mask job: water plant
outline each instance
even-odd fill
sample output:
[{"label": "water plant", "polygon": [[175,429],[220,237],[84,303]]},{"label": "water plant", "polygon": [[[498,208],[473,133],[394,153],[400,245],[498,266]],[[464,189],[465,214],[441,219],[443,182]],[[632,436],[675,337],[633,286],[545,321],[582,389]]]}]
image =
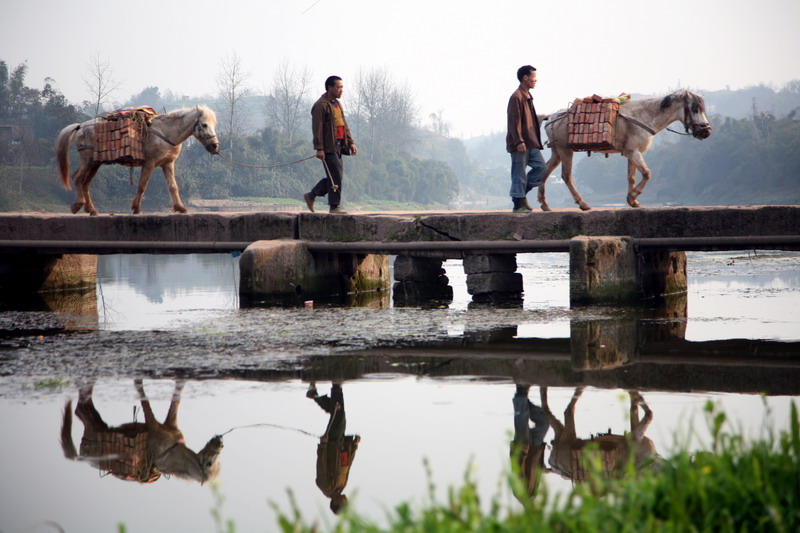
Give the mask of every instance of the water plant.
[{"label": "water plant", "polygon": [[[389,512],[386,527],[359,516],[352,508],[344,513],[332,527],[332,532],[431,532],[615,532],[791,532],[800,530],[800,426],[796,404],[791,405],[789,429],[776,436],[770,431],[753,441],[727,429],[727,416],[710,401],[705,408],[712,440],[710,451],[691,453],[683,449],[660,462],[656,468],[636,470],[631,462],[619,476],[609,477],[600,464],[589,459],[584,466],[588,475],[587,482],[576,484],[566,498],[550,502],[545,486],[531,498],[519,473],[512,470],[508,475],[508,487],[522,505],[504,504],[498,495],[485,507],[480,500],[476,484],[467,471],[462,486],[449,489],[446,502],[437,501],[432,483],[428,487],[429,501],[419,510],[404,502]],[[306,523],[295,505],[289,514],[278,510],[280,528],[285,533],[318,532],[318,525]]]}]

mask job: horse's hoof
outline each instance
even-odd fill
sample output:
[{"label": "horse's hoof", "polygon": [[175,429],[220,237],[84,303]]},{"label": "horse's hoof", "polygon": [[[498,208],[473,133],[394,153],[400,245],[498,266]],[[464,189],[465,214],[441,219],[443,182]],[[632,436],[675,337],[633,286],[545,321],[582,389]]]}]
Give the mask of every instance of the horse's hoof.
[{"label": "horse's hoof", "polygon": [[88,212],[90,216],[98,216],[98,211],[94,210]]},{"label": "horse's hoof", "polygon": [[185,214],[189,211],[183,206],[174,206],[173,208],[173,212],[184,214]]},{"label": "horse's hoof", "polygon": [[635,200],[629,200],[628,203],[632,208],[637,208],[641,207],[641,205],[638,201],[634,199]]},{"label": "horse's hoof", "polygon": [[132,208],[132,214],[137,215],[141,213],[141,209],[139,208]]},{"label": "horse's hoof", "polygon": [[588,204],[582,201],[578,204],[581,211],[588,211],[592,209]]},{"label": "horse's hoof", "polygon": [[72,204],[70,209],[73,214],[76,214],[83,206],[83,204],[81,203],[76,203]]},{"label": "horse's hoof", "polygon": [[541,204],[541,207],[542,211],[547,212],[553,211],[552,210],[547,203],[543,203],[545,204]]}]

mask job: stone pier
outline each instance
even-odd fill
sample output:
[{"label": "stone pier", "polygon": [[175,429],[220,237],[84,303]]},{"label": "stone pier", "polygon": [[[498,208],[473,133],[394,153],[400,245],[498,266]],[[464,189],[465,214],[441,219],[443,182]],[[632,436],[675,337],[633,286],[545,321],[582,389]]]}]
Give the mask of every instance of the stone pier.
[{"label": "stone pier", "polygon": [[449,279],[444,268],[442,259],[423,257],[415,257],[404,255],[398,255],[395,260],[393,269],[395,282],[393,289],[393,301],[397,306],[414,305],[428,301],[451,301],[453,297],[453,290],[449,283]]},{"label": "stone pier", "polygon": [[517,268],[516,254],[476,254],[464,256],[463,267],[466,274],[466,283],[468,292],[476,302],[484,302],[522,300],[523,284],[522,274],[516,272]]},{"label": "stone pier", "polygon": [[245,303],[269,302],[295,302],[316,298],[338,298],[354,294],[388,290],[390,286],[388,256],[373,254],[310,252],[303,241],[289,240],[256,241],[246,248],[240,259],[240,296]]},{"label": "stone pier", "polygon": [[657,250],[636,250],[629,237],[594,237],[578,236],[570,240],[570,304],[619,303],[630,303],[649,298],[658,298],[671,294],[681,293],[687,291],[687,270],[685,253]]},{"label": "stone pier", "polygon": [[97,265],[97,256],[84,254],[49,254],[22,253],[0,255],[0,291],[7,294],[33,294],[41,292],[68,291],[93,291],[96,285]]}]

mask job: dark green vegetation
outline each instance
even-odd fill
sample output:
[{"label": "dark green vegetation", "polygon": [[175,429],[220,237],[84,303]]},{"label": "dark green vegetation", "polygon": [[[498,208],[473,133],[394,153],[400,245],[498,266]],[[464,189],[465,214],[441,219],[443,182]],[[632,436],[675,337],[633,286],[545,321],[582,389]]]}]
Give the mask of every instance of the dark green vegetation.
[{"label": "dark green vegetation", "polygon": [[[654,175],[642,198],[644,205],[794,204],[800,202],[800,126],[795,110],[800,106],[800,81],[792,82],[779,91],[763,86],[735,91],[720,91],[705,93],[714,132],[704,142],[661,132],[646,159]],[[365,209],[409,209],[440,206],[475,208],[508,207],[508,157],[504,149],[504,132],[465,141],[449,137],[441,113],[432,127],[422,126],[412,101],[401,94],[378,110],[360,105],[354,92],[348,101],[348,119],[362,153],[346,160],[346,202],[359,204]],[[73,105],[47,80],[42,90],[26,86],[26,63],[11,69],[0,59],[0,210],[67,211],[75,195],[61,188],[55,171],[53,147],[55,136],[66,125],[88,119],[89,102]],[[316,159],[274,169],[256,169],[233,165],[204,151],[197,143],[188,142],[176,167],[183,200],[235,200],[302,205],[302,194],[325,175]],[[242,113],[251,118],[252,125],[231,136],[218,127],[225,156],[252,165],[271,165],[299,160],[312,155],[308,117],[311,101],[304,102],[294,130],[288,134],[264,119],[264,96],[245,98]],[[624,203],[626,185],[626,160],[619,155],[584,157],[576,159],[575,182],[593,206]],[[92,194],[101,212],[128,212],[139,173],[121,166],[111,165],[102,168],[92,186]],[[222,116],[220,101],[167,101],[156,87],[148,87],[122,105],[152,105],[160,112],[195,103],[208,104]],[[143,203],[146,211],[169,209],[170,203],[164,182],[158,172],[151,181]],[[550,181],[547,192],[553,206],[573,206],[564,186]],[[74,149],[70,157],[74,169],[78,159]]]},{"label": "dark green vegetation", "polygon": [[[499,497],[487,505],[481,501],[475,484],[467,474],[462,487],[450,489],[446,502],[437,502],[433,486],[429,487],[429,502],[420,510],[403,503],[389,513],[387,526],[380,526],[359,516],[351,509],[331,529],[337,532],[569,532],[755,532],[792,532],[800,530],[800,426],[796,406],[792,404],[789,430],[776,435],[770,432],[754,442],[748,442],[742,436],[725,431],[726,416],[709,403],[706,409],[713,438],[711,451],[692,454],[683,450],[660,462],[656,468],[638,471],[630,463],[619,480],[605,477],[600,462],[584,464],[589,477],[586,482],[577,484],[567,498],[551,500],[543,487],[532,499],[527,497],[526,487],[516,472],[509,475],[508,486],[523,505],[504,505]],[[319,530],[317,525],[308,525],[297,508],[290,514],[281,514],[279,521],[283,532],[310,532]]]}]

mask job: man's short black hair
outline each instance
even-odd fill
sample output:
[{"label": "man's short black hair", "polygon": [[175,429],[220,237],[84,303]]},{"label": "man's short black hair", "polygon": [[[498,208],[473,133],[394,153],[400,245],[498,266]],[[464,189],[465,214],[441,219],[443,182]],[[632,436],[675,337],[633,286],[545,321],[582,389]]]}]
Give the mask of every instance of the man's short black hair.
[{"label": "man's short black hair", "polygon": [[341,81],[342,79],[341,77],[333,75],[328,77],[325,82],[325,87],[326,91],[331,87],[335,85],[337,81]]},{"label": "man's short black hair", "polygon": [[517,77],[519,82],[520,81],[521,82],[524,76],[529,76],[532,72],[536,71],[536,68],[530,65],[526,65],[521,67],[520,67],[517,72]]}]

